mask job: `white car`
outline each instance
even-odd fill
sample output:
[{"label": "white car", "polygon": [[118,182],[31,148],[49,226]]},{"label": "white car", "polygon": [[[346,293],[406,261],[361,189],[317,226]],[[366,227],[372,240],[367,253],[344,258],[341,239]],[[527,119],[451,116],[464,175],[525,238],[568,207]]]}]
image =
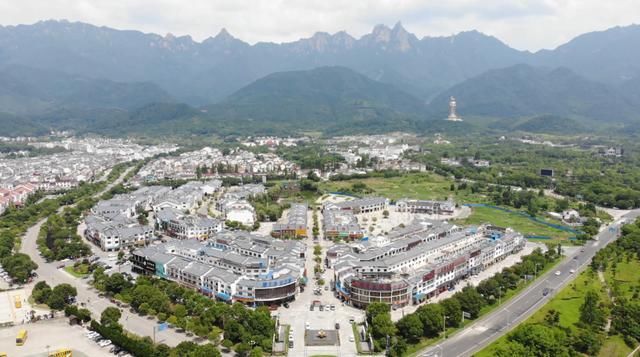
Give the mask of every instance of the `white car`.
[{"label": "white car", "polygon": [[575,273],[575,271],[576,270],[572,269],[570,271],[571,274]]},{"label": "white car", "polygon": [[350,335],[349,340],[350,342],[354,342],[354,336],[352,335]]},{"label": "white car", "polygon": [[308,328],[309,330],[310,326],[309,321],[308,323],[307,321],[305,325],[307,330]]},{"label": "white car", "polygon": [[556,276],[560,276],[561,275],[561,271],[556,271],[555,274]]}]

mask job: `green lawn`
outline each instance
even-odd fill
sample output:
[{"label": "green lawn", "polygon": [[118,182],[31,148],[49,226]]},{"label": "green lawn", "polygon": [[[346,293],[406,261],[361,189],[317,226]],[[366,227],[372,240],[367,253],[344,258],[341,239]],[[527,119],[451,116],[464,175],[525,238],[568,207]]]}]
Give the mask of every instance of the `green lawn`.
[{"label": "green lawn", "polygon": [[[579,309],[583,302],[583,297],[586,292],[590,290],[594,290],[600,293],[602,300],[606,299],[606,294],[604,291],[603,286],[598,279],[596,275],[589,270],[585,270],[571,283],[563,289],[550,301],[526,320],[522,323],[535,323],[543,321],[545,316],[549,310],[554,309],[560,312],[560,325],[572,329],[576,328],[574,324],[579,321]],[[506,342],[506,334],[488,346],[474,355],[478,357],[493,357],[495,349]]]},{"label": "green lawn", "polygon": [[623,356],[627,356],[631,353],[632,349],[626,345],[622,337],[618,335],[614,335],[608,337],[605,341],[598,355],[600,357]]},{"label": "green lawn", "polygon": [[[354,342],[356,345],[358,355],[362,353],[360,341],[360,336],[358,326],[359,325],[355,323],[351,323],[352,331],[354,338]],[[346,340],[344,343],[347,343],[347,342]],[[351,343],[352,342],[348,342],[348,343]]]},{"label": "green lawn", "polygon": [[503,227],[510,227],[519,232],[525,235],[534,235],[547,236],[551,237],[555,240],[566,240],[574,234],[556,229],[533,221],[525,217],[515,214],[499,210],[486,207],[472,207],[473,212],[469,217],[461,221],[463,224],[474,225],[485,223],[489,223]]},{"label": "green lawn", "polygon": [[639,285],[640,281],[638,274],[640,270],[640,261],[632,258],[628,263],[624,257],[621,262],[616,265],[615,274],[611,266],[604,272],[605,279],[609,287],[616,285],[619,293],[628,299],[632,299],[636,289],[640,289]]},{"label": "green lawn", "polygon": [[67,272],[77,278],[83,278],[89,275],[88,273],[83,273],[75,271],[73,266],[67,266],[63,269]]}]

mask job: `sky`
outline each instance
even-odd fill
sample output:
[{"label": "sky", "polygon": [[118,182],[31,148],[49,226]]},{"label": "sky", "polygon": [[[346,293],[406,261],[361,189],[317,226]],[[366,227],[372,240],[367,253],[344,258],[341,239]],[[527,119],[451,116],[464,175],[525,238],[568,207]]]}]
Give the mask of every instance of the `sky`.
[{"label": "sky", "polygon": [[123,29],[131,29],[160,34],[189,35],[199,41],[214,35],[224,28],[234,36],[249,43],[264,42],[288,42],[312,36],[317,31],[333,33],[344,30],[357,38],[370,31],[377,23],[392,26],[399,20],[406,29],[421,38],[425,36],[446,36],[468,30],[476,30],[496,37],[512,47],[522,50],[552,49],[583,33],[636,23],[640,23],[640,0],[0,0],[0,25],[29,24],[48,19],[64,19]]}]

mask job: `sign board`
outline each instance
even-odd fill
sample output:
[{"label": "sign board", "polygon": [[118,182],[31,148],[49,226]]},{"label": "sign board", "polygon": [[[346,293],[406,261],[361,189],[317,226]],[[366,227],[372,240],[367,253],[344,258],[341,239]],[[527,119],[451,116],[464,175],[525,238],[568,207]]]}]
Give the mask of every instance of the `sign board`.
[{"label": "sign board", "polygon": [[551,177],[555,176],[554,175],[554,170],[552,169],[548,169],[549,168],[545,169],[541,169],[540,172],[540,176]]}]

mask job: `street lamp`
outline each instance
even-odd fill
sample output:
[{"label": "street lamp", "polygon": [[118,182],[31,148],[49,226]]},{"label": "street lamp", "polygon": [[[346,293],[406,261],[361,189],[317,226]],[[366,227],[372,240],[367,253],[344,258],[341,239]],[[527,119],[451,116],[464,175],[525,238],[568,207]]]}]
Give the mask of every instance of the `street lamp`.
[{"label": "street lamp", "polygon": [[446,339],[447,338],[446,333],[446,321],[448,317],[443,313],[443,329],[444,339]]}]

